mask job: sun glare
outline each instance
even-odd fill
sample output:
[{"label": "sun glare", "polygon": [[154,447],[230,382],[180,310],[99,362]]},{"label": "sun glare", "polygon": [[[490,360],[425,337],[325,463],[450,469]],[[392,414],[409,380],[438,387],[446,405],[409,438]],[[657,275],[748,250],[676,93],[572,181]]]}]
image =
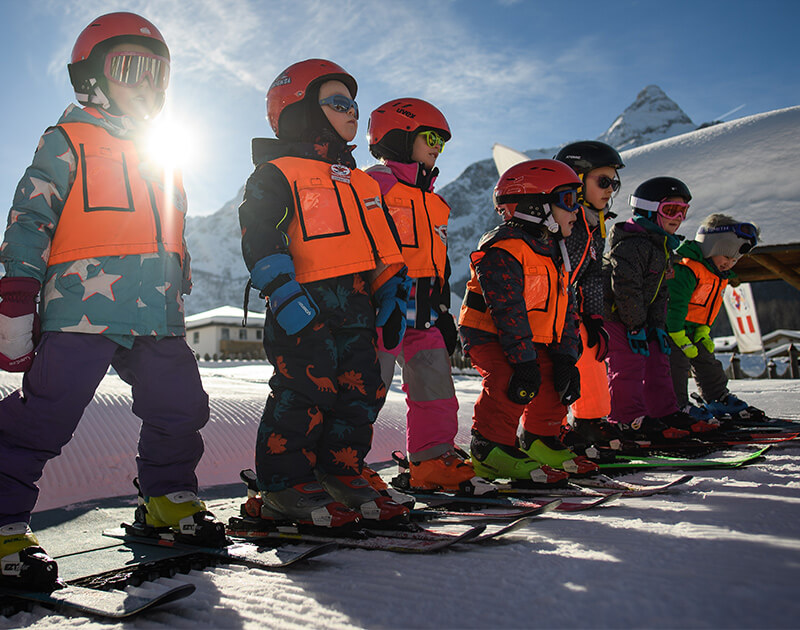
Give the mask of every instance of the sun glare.
[{"label": "sun glare", "polygon": [[175,121],[176,116],[162,116],[152,124],[147,143],[147,151],[151,160],[169,169],[179,169],[184,171],[191,166],[193,157],[197,148],[193,140],[195,136],[187,125]]}]

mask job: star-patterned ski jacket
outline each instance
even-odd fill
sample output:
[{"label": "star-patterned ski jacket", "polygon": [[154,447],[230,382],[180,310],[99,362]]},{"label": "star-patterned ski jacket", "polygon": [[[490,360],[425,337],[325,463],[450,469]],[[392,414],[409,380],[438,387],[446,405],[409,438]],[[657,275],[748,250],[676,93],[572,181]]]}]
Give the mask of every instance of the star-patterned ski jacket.
[{"label": "star-patterned ski jacket", "polygon": [[[143,131],[128,118],[70,105],[55,126],[47,129],[41,138],[32,162],[17,186],[0,252],[6,275],[12,277],[32,277],[43,283],[40,310],[43,331],[72,332],[106,335],[124,347],[131,347],[136,336],[181,336],[185,334],[183,295],[191,290],[189,262],[182,231],[186,208],[185,193],[180,185],[166,188],[172,191],[168,210],[150,202],[146,212],[153,215],[155,240],[140,250],[147,253],[122,255],[99,255],[50,264],[50,252],[64,207],[71,194],[84,194],[82,181],[76,186],[80,163],[88,173],[85,163],[92,150],[82,145],[74,147],[61,125],[71,123],[98,126],[106,132],[108,147],[93,147],[95,155],[124,146],[126,151],[135,151],[137,156],[129,156],[127,163],[139,163],[135,172],[119,177],[103,177],[105,198],[130,198],[129,178],[146,180],[148,188],[160,195],[164,187],[163,169],[154,167],[145,157]],[[179,245],[163,246],[162,235],[178,231]],[[99,212],[119,212],[121,220],[133,213],[107,207],[101,202]],[[127,169],[124,159],[120,169]]]}]

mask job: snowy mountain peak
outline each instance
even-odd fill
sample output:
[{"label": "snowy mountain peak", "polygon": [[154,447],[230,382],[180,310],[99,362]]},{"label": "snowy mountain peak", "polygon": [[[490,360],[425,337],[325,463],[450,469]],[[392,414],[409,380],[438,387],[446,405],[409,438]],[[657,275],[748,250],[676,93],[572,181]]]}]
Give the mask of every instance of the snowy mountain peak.
[{"label": "snowy mountain peak", "polygon": [[635,100],[612,124],[598,139],[621,150],[629,149],[694,130],[696,126],[683,110],[656,85],[649,85],[638,94]]}]

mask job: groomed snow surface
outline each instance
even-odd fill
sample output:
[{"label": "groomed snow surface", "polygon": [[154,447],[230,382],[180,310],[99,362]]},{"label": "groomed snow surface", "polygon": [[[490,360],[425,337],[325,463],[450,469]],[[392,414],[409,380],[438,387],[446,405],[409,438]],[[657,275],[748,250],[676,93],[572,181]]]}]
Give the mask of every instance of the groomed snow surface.
[{"label": "groomed snow surface", "polygon": [[[797,591],[800,576],[800,452],[796,445],[774,446],[764,462],[737,470],[696,472],[693,480],[673,493],[647,498],[631,498],[582,514],[551,513],[497,543],[433,555],[415,556],[357,550],[340,550],[283,573],[224,567],[174,577],[197,586],[193,596],[164,606],[125,624],[132,628],[712,628],[798,628],[800,615]],[[45,548],[58,547],[66,531],[84,532],[83,524],[108,515],[132,518],[132,507],[108,511],[99,497],[130,495],[138,421],[129,411],[129,388],[114,375],[108,375],[63,456],[49,463],[41,482],[40,508],[62,509],[34,514],[33,523]],[[207,451],[197,472],[213,511],[223,520],[236,513],[240,497],[232,484],[220,499],[220,486],[237,482],[239,469],[252,466],[254,437],[266,393],[270,368],[262,364],[201,364],[203,380],[212,402],[212,419],[204,430]],[[732,391],[775,416],[800,418],[800,381],[731,381]],[[396,378],[375,430],[375,446],[369,461],[386,461],[392,449],[403,448],[405,403]],[[0,628],[111,627],[115,625],[84,617],[63,617],[38,606],[31,612],[0,619]],[[472,407],[481,383],[475,376],[459,375],[455,380],[461,405],[459,443],[467,444]],[[628,474],[625,479],[656,482],[680,473]],[[19,375],[0,374],[0,394],[18,386]],[[62,522],[59,526],[37,528],[37,523]]]}]

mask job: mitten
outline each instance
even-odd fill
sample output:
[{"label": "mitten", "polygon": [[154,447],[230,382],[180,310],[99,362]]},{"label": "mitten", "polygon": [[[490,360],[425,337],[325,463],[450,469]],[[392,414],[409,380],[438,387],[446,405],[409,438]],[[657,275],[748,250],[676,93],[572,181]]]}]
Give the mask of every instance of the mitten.
[{"label": "mitten", "polygon": [[373,297],[377,307],[376,326],[382,328],[383,344],[386,349],[393,349],[398,345],[404,336],[407,324],[406,318],[407,302],[412,282],[408,275],[405,266],[402,271],[392,277],[374,292]]},{"label": "mitten", "polygon": [[680,330],[680,331],[668,333],[670,336],[676,345],[677,345],[687,358],[691,359],[697,357],[698,353],[698,349],[691,341],[688,337],[685,330]]},{"label": "mitten", "polygon": [[634,353],[640,354],[646,357],[650,354],[649,352],[646,329],[642,328],[641,329],[627,330],[627,336],[629,346]]},{"label": "mitten", "polygon": [[596,353],[596,359],[601,362],[606,358],[608,351],[609,336],[603,325],[604,323],[601,315],[595,315],[583,314],[582,319],[587,335],[587,344],[589,348],[597,346]]},{"label": "mitten", "polygon": [[570,357],[560,355],[556,355],[553,359],[553,377],[554,387],[563,405],[569,405],[576,401],[580,396],[580,374],[575,364],[575,360]]},{"label": "mitten", "polygon": [[541,376],[537,360],[533,360],[517,364],[512,364],[513,373],[510,380],[507,392],[508,399],[517,404],[526,404],[532,401],[538,393],[541,383]]},{"label": "mitten", "polygon": [[698,326],[693,337],[694,344],[701,343],[710,354],[713,354],[715,350],[715,345],[710,336],[710,326],[702,325]]},{"label": "mitten", "polygon": [[436,328],[438,328],[443,338],[448,355],[452,355],[455,350],[457,343],[457,338],[458,334],[454,318],[449,312],[445,311],[439,314],[434,324]]},{"label": "mitten", "polygon": [[251,271],[251,282],[261,293],[262,297],[268,297],[270,309],[278,324],[288,335],[296,335],[312,323],[320,311],[313,299],[296,280],[293,261],[289,255],[281,253],[264,257],[256,263]]},{"label": "mitten", "polygon": [[655,328],[650,331],[650,338],[657,341],[661,352],[666,355],[671,355],[671,347],[669,343],[669,337],[666,331],[660,328]]},{"label": "mitten", "polygon": [[39,323],[36,311],[36,299],[41,286],[38,280],[28,277],[5,277],[0,280],[0,351],[0,369],[12,372],[25,372],[29,370],[34,357],[34,347],[39,335]]}]

